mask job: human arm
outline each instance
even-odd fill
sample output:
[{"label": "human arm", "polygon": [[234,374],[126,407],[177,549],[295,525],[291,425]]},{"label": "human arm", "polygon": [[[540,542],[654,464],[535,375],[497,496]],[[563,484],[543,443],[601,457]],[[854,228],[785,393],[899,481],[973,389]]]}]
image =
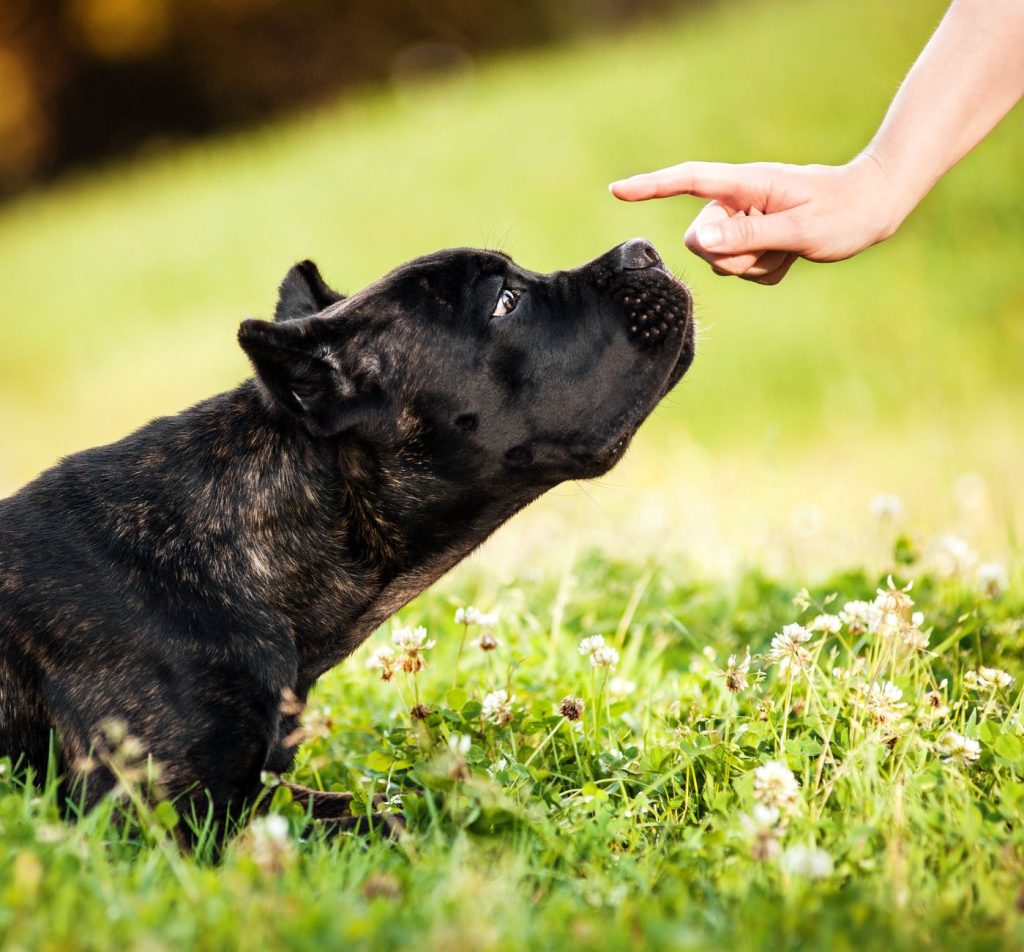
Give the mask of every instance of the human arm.
[{"label": "human arm", "polygon": [[686,245],[720,273],[737,275],[766,284],[778,283],[799,256],[820,262],[845,259],[890,236],[941,177],[990,132],[1024,93],[1024,3],[1019,0],[955,0],[901,86],[873,140],[856,158],[842,166],[690,162],[612,183],[613,195],[631,201],[685,194],[711,199],[687,230]]}]

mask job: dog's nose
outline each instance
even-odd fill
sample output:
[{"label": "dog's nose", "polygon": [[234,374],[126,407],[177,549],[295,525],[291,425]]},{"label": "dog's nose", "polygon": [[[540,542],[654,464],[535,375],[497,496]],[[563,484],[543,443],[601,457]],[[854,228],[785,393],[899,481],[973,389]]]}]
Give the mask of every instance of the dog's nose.
[{"label": "dog's nose", "polygon": [[624,243],[617,248],[617,264],[621,270],[640,270],[655,267],[663,267],[662,259],[652,244],[645,239],[635,238]]}]

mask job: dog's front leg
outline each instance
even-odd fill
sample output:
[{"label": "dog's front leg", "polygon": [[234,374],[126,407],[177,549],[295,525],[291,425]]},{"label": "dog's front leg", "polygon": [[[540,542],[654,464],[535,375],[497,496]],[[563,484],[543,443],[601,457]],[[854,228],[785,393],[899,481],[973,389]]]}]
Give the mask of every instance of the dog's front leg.
[{"label": "dog's front leg", "polygon": [[349,792],[339,792],[319,791],[289,782],[282,782],[282,786],[286,787],[291,792],[293,801],[307,809],[313,819],[324,820],[346,819],[353,816],[351,807],[355,796]]},{"label": "dog's front leg", "polygon": [[[293,801],[303,806],[314,820],[322,821],[325,829],[330,833],[349,831],[367,834],[372,830],[379,830],[396,840],[405,828],[404,818],[399,814],[382,810],[388,799],[382,794],[375,794],[371,800],[375,812],[369,815],[354,814],[351,808],[356,796],[349,792],[318,791],[287,781],[281,783],[291,792]],[[266,799],[262,805],[265,811],[270,802]]]}]

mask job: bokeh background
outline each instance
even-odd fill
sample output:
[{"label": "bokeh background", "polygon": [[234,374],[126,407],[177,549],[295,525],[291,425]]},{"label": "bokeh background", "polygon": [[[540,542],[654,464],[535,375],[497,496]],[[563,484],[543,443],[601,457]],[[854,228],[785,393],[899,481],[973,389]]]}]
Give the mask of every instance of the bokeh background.
[{"label": "bokeh background", "polygon": [[[499,247],[537,271],[573,266],[636,234],[650,238],[694,290],[702,331],[694,369],[639,435],[626,461],[602,481],[559,488],[518,518],[474,559],[507,572],[550,563],[591,544],[641,558],[676,549],[691,555],[696,571],[714,573],[750,563],[805,571],[883,557],[896,532],[906,531],[922,546],[945,531],[964,536],[986,557],[1017,547],[1024,499],[1024,116],[1020,109],[937,187],[894,239],[850,262],[826,266],[800,263],[777,289],[718,278],[684,251],[680,237],[700,205],[686,198],[629,206],[610,199],[605,186],[614,178],[690,158],[841,163],[863,146],[946,5],[942,2],[755,0],[734,3],[604,0],[522,4],[233,0],[0,0],[0,493],[8,493],[68,452],[120,437],[137,425],[234,385],[248,373],[233,336],[240,319],[272,313],[277,282],[294,261],[312,256],[333,284],[351,291],[414,255],[453,244]],[[871,516],[870,500],[882,491],[898,494],[905,505],[894,526]]]}]

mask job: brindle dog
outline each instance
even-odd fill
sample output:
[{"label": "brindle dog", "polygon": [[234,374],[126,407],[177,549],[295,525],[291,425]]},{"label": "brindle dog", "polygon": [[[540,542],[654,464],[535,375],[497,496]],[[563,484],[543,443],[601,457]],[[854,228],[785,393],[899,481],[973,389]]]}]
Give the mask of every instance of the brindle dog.
[{"label": "brindle dog", "polygon": [[[472,249],[447,250],[412,261],[348,298],[328,288],[310,261],[294,266],[281,285],[275,321],[246,320],[237,334],[256,377],[177,415],[152,422],[120,442],[72,455],[0,504],[0,751],[44,775],[53,737],[60,771],[88,809],[116,783],[108,760],[98,756],[106,723],[119,722],[161,766],[161,786],[172,797],[200,798],[221,818],[257,797],[261,771],[288,772],[298,742],[300,709],[319,676],[349,655],[385,620],[469,553],[514,513],[563,480],[596,477],[618,462],[639,425],[690,366],[695,348],[690,296],[647,241],[633,239],[577,269],[544,275],[523,270],[504,254]],[[348,795],[295,789],[298,799],[339,828],[356,825]]]}]

